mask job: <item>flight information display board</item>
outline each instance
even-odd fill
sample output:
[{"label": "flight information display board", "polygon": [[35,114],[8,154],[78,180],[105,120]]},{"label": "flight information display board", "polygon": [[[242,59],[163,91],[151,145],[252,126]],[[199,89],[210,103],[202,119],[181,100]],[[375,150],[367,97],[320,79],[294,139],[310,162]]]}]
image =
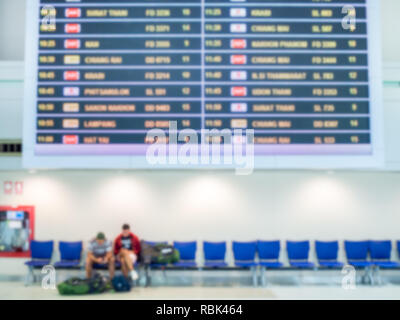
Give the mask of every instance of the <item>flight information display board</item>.
[{"label": "flight information display board", "polygon": [[[381,96],[379,20],[379,1],[371,0],[191,0],[107,1],[103,0],[36,0],[28,2],[27,70],[24,136],[24,162],[26,167],[117,167],[138,168],[155,166],[146,162],[146,152],[160,137],[148,136],[151,130],[158,129],[165,132],[164,142],[171,142],[173,133],[179,134],[189,129],[198,136],[179,140],[176,145],[211,143],[214,138],[204,134],[205,130],[231,130],[254,130],[250,136],[234,137],[229,143],[254,143],[255,166],[260,168],[377,167],[382,161],[381,129],[380,125],[382,109]],[[229,137],[220,135],[220,142],[228,142]]]}]

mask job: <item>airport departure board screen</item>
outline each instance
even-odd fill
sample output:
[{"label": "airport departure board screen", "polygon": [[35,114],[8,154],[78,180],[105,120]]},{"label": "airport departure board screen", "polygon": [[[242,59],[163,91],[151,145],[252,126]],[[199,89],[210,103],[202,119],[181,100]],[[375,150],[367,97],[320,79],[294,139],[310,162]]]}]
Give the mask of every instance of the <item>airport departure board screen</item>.
[{"label": "airport departure board screen", "polygon": [[[381,130],[380,122],[383,107],[381,102],[379,0],[146,0],[32,0],[28,2],[27,23],[27,65],[24,130],[24,162],[26,167],[92,168],[223,167],[227,163],[179,161],[179,156],[197,154],[214,143],[232,147],[219,150],[221,156],[240,145],[244,151],[250,144],[255,168],[329,168],[378,167],[382,159]],[[175,160],[170,162],[149,161],[148,155],[163,144],[167,146],[164,156],[168,157],[175,152]]]}]

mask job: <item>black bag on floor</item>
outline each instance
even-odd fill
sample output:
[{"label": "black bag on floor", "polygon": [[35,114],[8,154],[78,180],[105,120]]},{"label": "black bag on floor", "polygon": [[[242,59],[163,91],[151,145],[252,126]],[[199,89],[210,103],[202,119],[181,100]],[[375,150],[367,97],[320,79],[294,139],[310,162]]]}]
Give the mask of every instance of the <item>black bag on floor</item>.
[{"label": "black bag on floor", "polygon": [[89,293],[94,294],[99,293],[103,293],[111,289],[111,287],[109,283],[109,279],[106,279],[108,278],[102,276],[100,273],[96,273],[89,281],[88,283],[89,285]]},{"label": "black bag on floor", "polygon": [[131,285],[129,281],[123,276],[115,276],[112,280],[112,284],[115,291],[118,292],[127,292],[131,291]]}]

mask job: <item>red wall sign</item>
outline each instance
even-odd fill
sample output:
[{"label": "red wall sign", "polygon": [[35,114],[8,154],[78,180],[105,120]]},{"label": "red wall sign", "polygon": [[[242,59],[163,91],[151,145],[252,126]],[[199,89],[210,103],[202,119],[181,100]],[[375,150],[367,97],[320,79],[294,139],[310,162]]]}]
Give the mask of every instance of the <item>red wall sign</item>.
[{"label": "red wall sign", "polygon": [[15,194],[17,195],[21,195],[23,194],[23,190],[24,184],[23,182],[15,182],[14,185]]},{"label": "red wall sign", "polygon": [[10,181],[5,181],[3,185],[3,190],[5,195],[13,195],[11,194],[21,195],[23,194],[24,184],[22,181],[18,181],[14,182]]},{"label": "red wall sign", "polygon": [[10,181],[5,181],[4,184],[4,194],[7,195],[11,195],[13,192],[13,183]]}]

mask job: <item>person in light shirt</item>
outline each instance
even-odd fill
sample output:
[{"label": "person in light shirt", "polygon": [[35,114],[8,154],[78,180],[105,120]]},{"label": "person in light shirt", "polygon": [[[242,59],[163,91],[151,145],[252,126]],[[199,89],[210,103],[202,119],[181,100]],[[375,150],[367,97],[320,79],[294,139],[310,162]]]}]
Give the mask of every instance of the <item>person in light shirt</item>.
[{"label": "person in light shirt", "polygon": [[87,278],[91,278],[92,274],[93,266],[94,264],[103,265],[107,265],[111,279],[114,277],[115,269],[115,259],[112,250],[112,242],[107,240],[104,233],[101,232],[97,234],[95,239],[91,241],[89,245],[87,258],[86,261],[86,274]]}]

